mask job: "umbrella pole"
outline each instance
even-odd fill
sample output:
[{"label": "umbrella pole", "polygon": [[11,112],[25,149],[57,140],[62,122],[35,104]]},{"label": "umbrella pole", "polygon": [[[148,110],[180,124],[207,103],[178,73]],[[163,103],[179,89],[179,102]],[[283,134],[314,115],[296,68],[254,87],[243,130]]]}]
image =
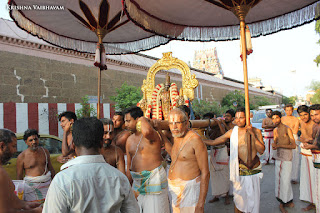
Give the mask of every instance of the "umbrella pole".
[{"label": "umbrella pole", "polygon": [[247,52],[246,43],[245,26],[245,22],[244,20],[240,20],[240,36],[242,39],[241,38],[242,52],[243,65],[244,81],[245,99],[245,109],[246,121],[246,125],[249,126],[250,124],[250,114],[249,95],[248,82],[247,63],[247,55],[246,50]]},{"label": "umbrella pole", "polygon": [[101,68],[99,68],[98,75],[98,94],[97,109],[97,118],[100,119],[100,103],[101,99],[100,101],[101,91]]}]

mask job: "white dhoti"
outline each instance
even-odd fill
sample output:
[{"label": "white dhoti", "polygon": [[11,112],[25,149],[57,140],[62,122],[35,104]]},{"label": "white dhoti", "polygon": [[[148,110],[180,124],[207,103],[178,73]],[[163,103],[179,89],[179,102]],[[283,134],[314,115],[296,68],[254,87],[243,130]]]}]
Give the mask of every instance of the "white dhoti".
[{"label": "white dhoti", "polygon": [[229,190],[230,185],[229,174],[229,160],[228,158],[227,147],[225,146],[220,148],[214,149],[216,148],[211,148],[209,163],[210,177],[211,189],[213,197],[214,196],[225,195]]},{"label": "white dhoti", "polygon": [[278,201],[284,204],[291,202],[293,199],[293,193],[291,184],[291,180],[292,162],[290,161],[284,161],[276,160],[275,165],[275,195]]},{"label": "white dhoti", "polygon": [[315,189],[314,186],[315,186],[314,175],[314,168],[312,158],[312,154],[310,150],[308,150],[301,148],[301,158],[300,177],[300,200],[306,201],[312,203],[314,203],[315,194],[314,196]]},{"label": "white dhoti", "polygon": [[44,202],[47,192],[51,182],[51,173],[50,170],[47,174],[40,176],[33,177],[29,176],[25,176],[24,181],[24,187],[23,200],[26,201],[31,201]]},{"label": "white dhoti", "polygon": [[293,154],[292,163],[292,169],[291,180],[294,181],[298,181],[299,177],[299,171],[300,165],[299,167],[300,160],[299,162],[300,152],[300,140],[299,142],[297,134],[295,134],[293,135],[296,143],[296,148],[292,150]]},{"label": "white dhoti", "polygon": [[194,213],[196,205],[197,205],[200,193],[200,176],[192,180],[190,180],[174,179],[175,180],[168,179],[169,189],[172,199],[172,207],[173,213]]},{"label": "white dhoti", "polygon": [[264,137],[263,142],[264,140],[265,149],[264,154],[262,156],[262,162],[265,163],[274,163],[274,152],[275,152],[272,148],[272,143],[274,142],[273,129],[265,129],[264,133]]},{"label": "white dhoti", "polygon": [[260,212],[259,207],[260,209],[260,180],[262,177],[262,173],[258,173],[258,174],[247,176],[239,176],[240,180],[236,182],[233,182],[233,189],[234,201],[236,208],[242,212],[251,213],[258,213]]},{"label": "white dhoti", "polygon": [[[233,183],[233,188],[234,202],[237,209],[243,212],[259,213],[260,203],[260,179],[264,176],[260,171],[260,173],[244,176],[240,176],[239,166],[238,151],[238,128],[239,127],[235,126],[232,131],[230,142],[230,179]],[[260,169],[255,170],[259,171]]]},{"label": "white dhoti", "polygon": [[315,191],[314,195],[315,195],[314,203],[316,206],[316,213],[320,213],[320,151],[318,150],[312,150],[313,159],[314,167],[314,168],[315,187]]},{"label": "white dhoti", "polygon": [[160,166],[155,169],[151,171],[131,172],[132,177],[134,182],[132,184],[135,194],[138,194],[137,200],[140,207],[140,212],[143,213],[147,212],[162,213],[170,213],[169,206],[168,189],[168,185],[167,178],[165,170],[161,164]]}]

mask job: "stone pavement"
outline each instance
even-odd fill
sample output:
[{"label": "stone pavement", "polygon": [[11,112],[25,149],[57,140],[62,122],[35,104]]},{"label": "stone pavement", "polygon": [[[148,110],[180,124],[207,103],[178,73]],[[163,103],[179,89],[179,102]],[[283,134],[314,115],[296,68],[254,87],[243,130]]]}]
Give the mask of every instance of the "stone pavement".
[{"label": "stone pavement", "polygon": [[[266,165],[262,167],[263,172],[264,176],[261,182],[261,186],[260,209],[260,213],[280,213],[279,207],[279,203],[275,197],[275,191],[274,187],[275,183],[274,164],[269,164],[271,165]],[[212,199],[210,185],[209,183],[209,189],[205,206],[205,213],[229,213],[234,212],[233,196],[231,199],[231,204],[226,206],[224,203],[224,198],[220,198],[219,202],[212,203],[208,203],[208,200]],[[293,200],[295,207],[291,209],[286,207],[289,213],[299,213],[303,211],[300,209],[305,207],[309,204],[299,200],[299,183],[294,185],[292,183],[293,189]],[[316,212],[313,210],[308,212]]]}]

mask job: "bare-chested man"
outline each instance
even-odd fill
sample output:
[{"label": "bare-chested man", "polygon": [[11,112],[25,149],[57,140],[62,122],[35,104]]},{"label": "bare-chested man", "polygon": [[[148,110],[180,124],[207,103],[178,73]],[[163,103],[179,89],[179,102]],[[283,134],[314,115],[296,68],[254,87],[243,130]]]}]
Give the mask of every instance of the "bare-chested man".
[{"label": "bare-chested man", "polygon": [[275,127],[275,126],[271,119],[272,109],[266,109],[266,114],[267,116],[264,120],[263,118],[262,127],[263,128],[265,133],[264,138],[264,143],[266,148],[262,158],[262,163],[266,164],[273,163],[274,163],[274,152],[272,148],[272,144],[274,140],[273,134],[273,130]]},{"label": "bare-chested man", "polygon": [[174,141],[173,146],[164,136],[165,146],[167,151],[170,155],[172,160],[168,176],[169,188],[172,199],[172,208],[174,213],[179,212],[204,212],[204,205],[207,193],[209,180],[208,156],[206,147],[198,134],[188,129],[188,118],[182,110],[175,108],[169,114],[169,125]]},{"label": "bare-chested man", "polygon": [[73,123],[77,120],[77,117],[75,113],[70,111],[65,111],[59,115],[60,126],[61,126],[64,132],[63,131],[62,148],[62,155],[57,158],[57,161],[61,163],[64,163],[73,158],[76,157],[75,150],[74,152],[74,147],[72,141],[72,127]]},{"label": "bare-chested man", "polygon": [[35,208],[41,203],[35,202],[27,202],[20,200],[15,194],[15,187],[7,172],[1,167],[9,161],[12,156],[17,150],[17,139],[14,133],[7,129],[0,129],[0,187],[0,212],[23,212],[27,213],[36,212],[42,212],[42,207]]},{"label": "bare-chested man", "polygon": [[125,169],[124,155],[122,150],[118,147],[112,144],[112,140],[114,139],[114,126],[112,120],[107,118],[102,118],[104,119],[99,119],[102,121],[104,129],[104,134],[103,139],[104,141],[103,146],[100,150],[100,152],[104,157],[105,161],[122,172],[124,174],[126,174]]},{"label": "bare-chested man", "polygon": [[301,144],[300,146],[301,150],[301,156],[300,179],[300,200],[302,200],[311,203],[307,207],[302,209],[303,211],[307,211],[315,209],[314,201],[316,197],[314,195],[314,185],[315,187],[314,178],[314,169],[312,159],[312,155],[311,150],[303,148],[304,143],[313,143],[312,133],[314,122],[310,118],[310,112],[309,107],[305,105],[300,105],[297,110],[300,117],[300,124],[301,134],[300,138]]},{"label": "bare-chested man", "polygon": [[134,106],[125,110],[125,124],[127,129],[134,133],[129,136],[126,144],[127,158],[127,175],[129,180],[133,179],[133,189],[137,198],[142,213],[143,212],[151,212],[155,213],[162,212],[166,213],[169,212],[168,187],[166,172],[162,165],[163,159],[161,155],[161,139],[156,130],[152,127],[147,118],[143,117],[143,111],[138,107]]},{"label": "bare-chested man", "polygon": [[233,191],[235,207],[235,212],[243,212],[258,213],[260,204],[260,180],[262,177],[260,160],[256,153],[262,154],[265,148],[263,143],[263,139],[260,130],[250,126],[246,126],[245,108],[240,108],[236,111],[234,123],[237,125],[225,134],[211,142],[206,144],[214,146],[224,143],[230,139],[230,179],[233,183]]},{"label": "bare-chested man", "polygon": [[123,152],[126,153],[126,143],[127,139],[131,134],[129,130],[124,129],[124,124],[125,124],[124,120],[124,116],[122,112],[116,112],[112,119],[114,126],[114,135],[113,144],[117,146],[122,149]]},{"label": "bare-chested man", "polygon": [[272,145],[273,149],[277,151],[275,155],[276,162],[275,163],[275,195],[280,204],[279,208],[282,213],[287,213],[284,207],[294,207],[293,198],[293,193],[291,184],[290,179],[291,181],[292,161],[292,149],[295,149],[296,147],[295,141],[291,130],[289,126],[284,125],[281,121],[281,116],[282,118],[281,112],[275,110],[272,114],[272,120],[276,127],[274,130],[274,142]]},{"label": "bare-chested man", "polygon": [[[208,203],[218,202],[220,196],[225,196],[225,205],[230,204],[229,195],[230,182],[229,177],[229,166],[228,164],[229,160],[227,147],[226,145],[216,146],[217,147],[210,146],[209,162],[210,180],[211,191],[213,198]],[[203,119],[213,119],[218,125],[218,127],[214,128],[209,131],[209,140],[213,140],[219,137],[224,134],[229,130],[227,124],[222,120],[214,119],[214,113],[208,113],[203,116]],[[228,113],[226,113],[226,117],[232,116]]]},{"label": "bare-chested man", "polygon": [[17,162],[16,166],[17,172],[17,179],[22,181],[24,172],[25,176],[24,178],[25,182],[24,199],[26,201],[44,201],[45,198],[52,179],[54,178],[55,172],[52,166],[50,158],[50,154],[48,150],[42,147],[39,147],[39,138],[38,131],[34,129],[29,129],[24,132],[24,140],[28,147],[28,148],[20,154],[17,158]]},{"label": "bare-chested man", "polygon": [[291,104],[287,104],[284,109],[285,109],[286,116],[285,116],[281,118],[281,122],[291,128],[295,141],[296,145],[297,145],[295,149],[292,150],[293,154],[292,165],[292,173],[291,180],[293,184],[297,184],[298,183],[299,167],[299,163],[300,143],[298,140],[298,138],[299,122],[298,118],[297,118],[292,115],[293,113],[293,107]]},{"label": "bare-chested man", "polygon": [[314,202],[316,206],[316,212],[319,213],[320,211],[320,104],[315,104],[311,106],[310,107],[310,116],[312,120],[314,123],[312,137],[314,141],[312,144],[308,143],[303,143],[303,148],[307,149],[311,149],[314,167],[314,176],[315,186],[313,187],[314,191],[314,194],[316,198]]}]

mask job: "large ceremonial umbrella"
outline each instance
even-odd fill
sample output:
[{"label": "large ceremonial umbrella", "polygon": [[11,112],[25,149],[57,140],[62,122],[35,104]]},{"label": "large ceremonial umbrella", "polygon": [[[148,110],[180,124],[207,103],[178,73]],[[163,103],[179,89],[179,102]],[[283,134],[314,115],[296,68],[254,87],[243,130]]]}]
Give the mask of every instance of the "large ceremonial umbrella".
[{"label": "large ceremonial umbrella", "polygon": [[153,48],[154,47],[169,42],[169,39],[160,36],[156,36],[152,33],[143,30],[131,22],[123,12],[122,5],[120,0],[47,0],[10,0],[8,3],[11,17],[19,27],[31,34],[36,36],[54,45],[67,49],[83,52],[96,53],[95,64],[99,68],[98,81],[98,98],[97,111],[98,119],[100,116],[101,71],[107,68],[105,62],[106,58],[106,54],[121,54],[132,53]]},{"label": "large ceremonial umbrella", "polygon": [[241,41],[244,77],[245,97],[246,115],[247,125],[250,125],[249,97],[247,71],[247,61],[246,34],[245,29],[247,24],[250,28],[252,37],[271,34],[279,31],[293,28],[312,21],[319,18],[317,15],[317,8],[318,0],[173,0],[164,0],[160,1],[156,0],[122,0],[127,14],[132,21],[147,31],[173,39],[196,41],[219,41],[239,39],[239,21],[240,23],[240,37]]}]

